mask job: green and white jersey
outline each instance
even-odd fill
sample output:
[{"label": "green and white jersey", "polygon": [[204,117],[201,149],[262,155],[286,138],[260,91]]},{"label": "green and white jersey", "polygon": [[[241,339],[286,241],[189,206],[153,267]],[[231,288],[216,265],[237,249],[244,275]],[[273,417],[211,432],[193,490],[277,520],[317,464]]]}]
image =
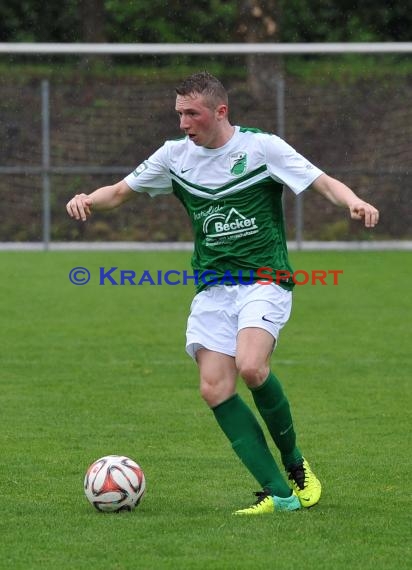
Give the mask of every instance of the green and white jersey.
[{"label": "green and white jersey", "polygon": [[[151,195],[174,193],[184,206],[191,220],[194,232],[194,251],[192,259],[192,269],[200,274],[209,272],[221,282],[227,277],[226,284],[254,282],[262,278],[262,267],[271,268],[273,274],[277,271],[292,271],[288,259],[281,198],[284,184],[298,194],[307,188],[322,172],[277,136],[246,128],[235,127],[234,135],[223,147],[212,149],[196,146],[188,137],[178,140],[168,141],[150,157],[125,178],[126,183],[136,192],[146,192]],[[292,278],[279,283],[286,289],[293,289]],[[198,292],[206,287],[205,279],[199,279]]]}]

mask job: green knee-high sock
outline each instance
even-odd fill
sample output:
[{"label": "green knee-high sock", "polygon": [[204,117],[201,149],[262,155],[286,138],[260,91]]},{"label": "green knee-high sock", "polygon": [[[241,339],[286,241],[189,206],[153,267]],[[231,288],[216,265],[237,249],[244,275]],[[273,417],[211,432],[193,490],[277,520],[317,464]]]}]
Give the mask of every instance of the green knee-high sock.
[{"label": "green knee-high sock", "polygon": [[268,488],[275,495],[282,497],[290,496],[290,490],[279,469],[269,449],[263,432],[253,413],[237,394],[235,395],[212,409],[216,419],[221,428],[231,443],[234,450],[243,463],[263,488]]},{"label": "green knee-high sock", "polygon": [[281,385],[279,381],[271,371],[264,383],[260,386],[251,390],[256,405],[261,415],[264,420],[273,439],[281,454],[283,465],[287,468],[302,459],[301,451],[296,447],[296,436],[291,415],[289,403],[284,393]]}]

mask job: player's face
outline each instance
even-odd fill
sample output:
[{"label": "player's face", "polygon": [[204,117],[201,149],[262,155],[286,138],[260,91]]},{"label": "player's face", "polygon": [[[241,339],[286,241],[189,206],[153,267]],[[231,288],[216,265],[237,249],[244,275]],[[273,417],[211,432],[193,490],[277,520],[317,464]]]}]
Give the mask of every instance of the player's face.
[{"label": "player's face", "polygon": [[219,105],[214,109],[207,105],[202,95],[194,93],[189,95],[177,95],[176,100],[176,110],[180,119],[180,128],[196,145],[211,148],[217,148],[222,146],[224,120],[227,115],[227,107],[224,105]]}]

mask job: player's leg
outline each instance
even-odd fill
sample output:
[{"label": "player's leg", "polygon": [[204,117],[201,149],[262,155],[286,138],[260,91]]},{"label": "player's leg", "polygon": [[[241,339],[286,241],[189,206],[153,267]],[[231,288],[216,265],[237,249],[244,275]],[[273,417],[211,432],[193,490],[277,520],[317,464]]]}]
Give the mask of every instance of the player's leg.
[{"label": "player's leg", "polygon": [[256,405],[268,428],[271,435],[281,454],[282,460],[294,490],[298,495],[303,506],[312,506],[318,502],[321,494],[321,485],[296,445],[296,435],[288,400],[279,381],[269,368],[270,358],[282,328],[289,318],[291,307],[291,293],[274,285],[269,287],[265,286],[255,286],[246,290],[242,308],[239,313],[239,331],[237,339],[236,363],[241,375],[251,390]]},{"label": "player's leg", "polygon": [[277,378],[269,369],[270,354],[274,345],[274,339],[266,330],[255,328],[245,328],[240,331],[238,337],[238,352],[236,360],[239,371],[251,391],[258,410],[263,418],[274,441],[279,450],[292,487],[303,507],[311,507],[319,501],[321,493],[321,484],[302,455],[296,444],[296,436],[289,404],[281,385]]},{"label": "player's leg", "polygon": [[290,490],[283,477],[269,449],[264,435],[260,426],[251,410],[236,392],[237,371],[234,358],[224,354],[202,348],[197,351],[196,358],[200,373],[200,385],[201,395],[211,409],[219,425],[229,440],[235,452],[250,472],[264,489],[268,489],[271,495],[282,497],[290,497]]},{"label": "player's leg", "polygon": [[294,428],[293,421],[288,400],[279,381],[270,369],[269,364],[275,341],[272,335],[265,329],[248,327],[240,330],[238,336],[236,362],[240,374],[251,391],[256,405],[269,430],[272,437],[281,454],[282,461],[286,469],[302,460],[302,454],[296,446],[296,434]]}]

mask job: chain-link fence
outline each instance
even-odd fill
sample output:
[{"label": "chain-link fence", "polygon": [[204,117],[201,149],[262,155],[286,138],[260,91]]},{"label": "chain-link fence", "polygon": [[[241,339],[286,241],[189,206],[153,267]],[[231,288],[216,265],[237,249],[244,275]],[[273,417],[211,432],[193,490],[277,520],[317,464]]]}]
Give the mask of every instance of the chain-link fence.
[{"label": "chain-link fence", "polygon": [[[157,75],[155,59],[150,74],[138,74],[129,63],[130,73],[117,73],[118,63],[109,62],[106,74],[54,74],[51,79],[44,79],[40,74],[0,75],[0,135],[2,142],[0,165],[0,242],[43,242],[47,248],[51,242],[86,241],[191,241],[191,229],[184,210],[173,196],[152,199],[142,195],[115,212],[97,214],[86,224],[74,222],[65,215],[65,203],[74,193],[90,191],[123,178],[167,139],[180,136],[174,109],[174,85],[187,74],[187,59],[181,67],[173,60],[173,73],[164,74],[164,61]],[[312,192],[303,193],[299,199],[286,189],[284,201],[289,239],[301,243],[305,240],[367,241],[372,240],[407,240],[412,238],[411,180],[412,134],[412,74],[407,71],[400,74],[340,74],[341,56],[334,56],[333,71],[326,65],[317,65],[323,56],[314,57],[300,65],[314,71],[305,75],[292,72],[284,55],[284,72],[270,96],[258,101],[251,94],[241,74],[246,67],[245,55],[236,55],[219,74],[229,92],[232,123],[260,128],[280,135],[305,156],[329,174],[340,179],[381,210],[381,223],[371,234],[337,208]],[[225,61],[224,55],[210,57],[211,66]],[[238,74],[231,72],[230,66],[239,70]]]}]

